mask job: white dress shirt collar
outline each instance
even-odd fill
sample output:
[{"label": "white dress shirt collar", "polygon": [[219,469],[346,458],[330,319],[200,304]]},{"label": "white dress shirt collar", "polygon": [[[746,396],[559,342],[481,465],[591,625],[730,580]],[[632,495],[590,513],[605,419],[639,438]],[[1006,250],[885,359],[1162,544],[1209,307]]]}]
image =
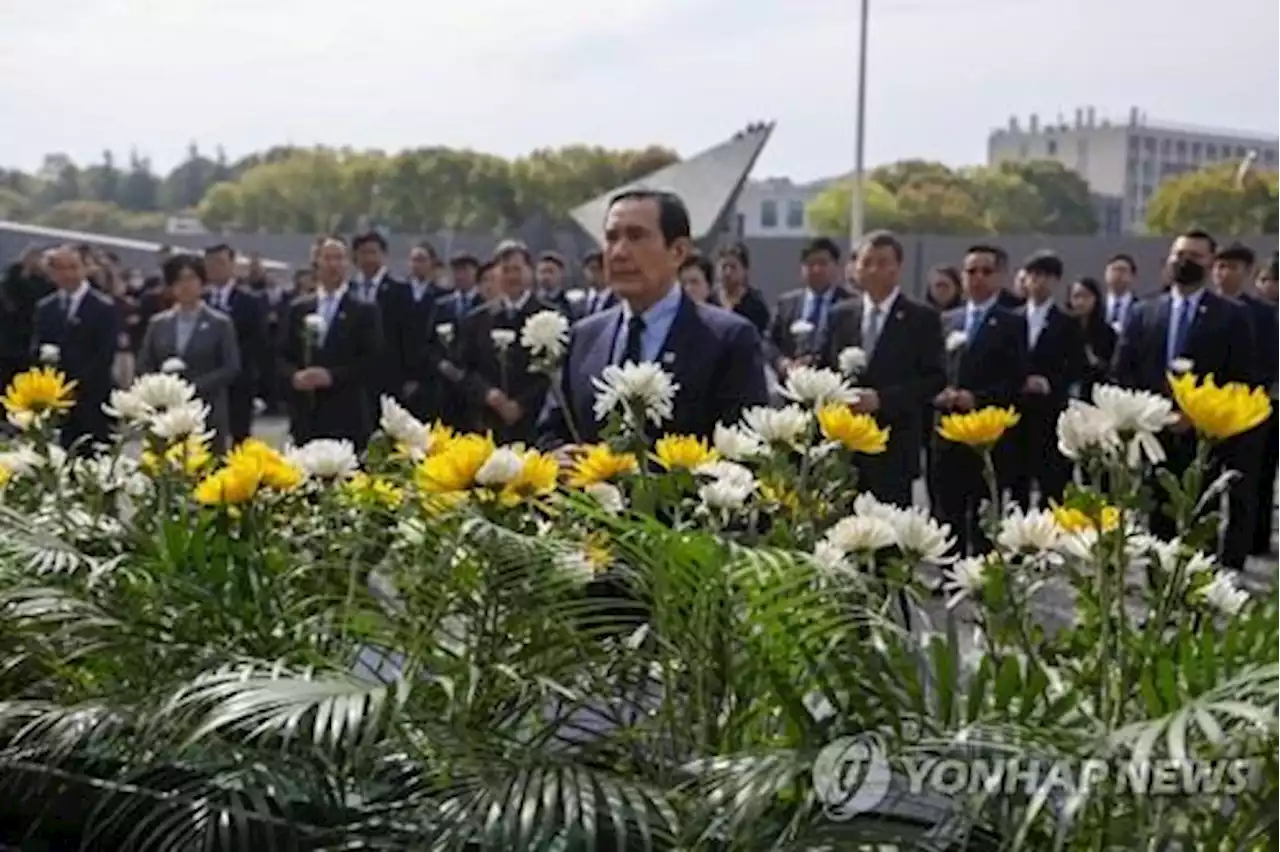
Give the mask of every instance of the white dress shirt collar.
[{"label": "white dress shirt collar", "polygon": [[[892,309],[900,293],[900,287],[895,287],[879,304],[880,312],[882,316],[887,315]],[[864,291],[862,295],[863,312],[869,314],[874,311],[877,307],[876,303],[869,294]]]},{"label": "white dress shirt collar", "polygon": [[502,301],[505,309],[510,311],[517,312],[522,311],[529,301],[532,295],[532,291],[526,289],[520,296],[513,300],[508,297],[504,296]]}]

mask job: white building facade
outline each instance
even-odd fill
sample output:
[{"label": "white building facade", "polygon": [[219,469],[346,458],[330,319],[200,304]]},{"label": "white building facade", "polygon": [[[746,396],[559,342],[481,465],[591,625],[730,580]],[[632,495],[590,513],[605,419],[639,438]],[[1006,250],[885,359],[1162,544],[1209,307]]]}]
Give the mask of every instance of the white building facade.
[{"label": "white building facade", "polygon": [[1060,118],[1055,122],[1044,123],[1034,114],[1025,128],[1014,117],[1006,128],[994,130],[988,138],[988,165],[1031,160],[1054,160],[1080,174],[1089,185],[1097,204],[1103,234],[1142,233],[1149,201],[1162,181],[1180,173],[1225,162],[1240,162],[1251,157],[1259,168],[1276,169],[1280,140],[1274,137],[1148,121],[1135,107],[1123,124],[1097,118],[1096,108],[1076,109],[1073,123]]},{"label": "white building facade", "polygon": [[796,183],[786,178],[768,178],[748,181],[738,197],[736,208],[736,221],[726,222],[726,230],[736,231],[736,236],[743,238],[794,237],[807,237],[816,235],[808,221],[807,204],[837,179],[833,178],[806,183]]}]

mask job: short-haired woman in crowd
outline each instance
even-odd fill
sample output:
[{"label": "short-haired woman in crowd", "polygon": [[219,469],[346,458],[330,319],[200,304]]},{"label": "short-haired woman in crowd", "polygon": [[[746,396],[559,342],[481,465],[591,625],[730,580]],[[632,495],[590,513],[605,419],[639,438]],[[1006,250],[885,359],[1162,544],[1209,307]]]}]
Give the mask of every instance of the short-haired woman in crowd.
[{"label": "short-haired woman in crowd", "polygon": [[717,304],[713,289],[714,273],[714,267],[710,260],[704,256],[695,254],[685,259],[679,268],[678,275],[684,294],[697,304]]},{"label": "short-haired woman in crowd", "polygon": [[1072,283],[1069,292],[1069,305],[1072,313],[1080,323],[1085,343],[1086,367],[1080,386],[1074,395],[1083,399],[1090,398],[1093,384],[1105,381],[1108,375],[1117,343],[1117,333],[1106,321],[1104,302],[1100,286],[1094,278],[1082,277]]},{"label": "short-haired woman in crowd", "polygon": [[764,335],[769,325],[770,317],[768,306],[758,290],[750,286],[748,279],[750,260],[746,245],[740,242],[719,250],[717,257],[719,284],[717,299],[721,306],[742,316],[756,326],[759,332]]}]

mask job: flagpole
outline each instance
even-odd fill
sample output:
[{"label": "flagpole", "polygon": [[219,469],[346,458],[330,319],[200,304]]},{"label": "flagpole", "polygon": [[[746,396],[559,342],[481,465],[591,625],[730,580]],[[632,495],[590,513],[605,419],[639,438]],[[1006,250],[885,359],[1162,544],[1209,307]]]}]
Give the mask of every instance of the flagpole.
[{"label": "flagpole", "polygon": [[855,160],[851,194],[850,251],[854,251],[863,236],[865,211],[864,195],[865,143],[866,90],[868,38],[869,0],[860,0],[860,20],[857,83],[856,110]]}]

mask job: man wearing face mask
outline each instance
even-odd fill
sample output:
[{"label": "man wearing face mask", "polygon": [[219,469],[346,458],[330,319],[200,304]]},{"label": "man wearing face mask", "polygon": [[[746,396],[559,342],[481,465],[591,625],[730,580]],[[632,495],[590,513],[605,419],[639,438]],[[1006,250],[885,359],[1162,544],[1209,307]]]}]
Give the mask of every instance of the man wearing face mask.
[{"label": "man wearing face mask", "polygon": [[[1171,284],[1166,292],[1133,308],[1119,341],[1116,359],[1116,378],[1121,385],[1169,396],[1168,376],[1177,360],[1188,364],[1197,376],[1213,375],[1217,382],[1252,382],[1254,374],[1253,328],[1244,309],[1237,303],[1212,291],[1207,285],[1217,246],[1213,238],[1205,231],[1190,230],[1175,238],[1166,265],[1166,278]],[[1224,566],[1242,568],[1252,529],[1252,502],[1242,477],[1232,486],[1228,527],[1221,556]],[[1195,438],[1183,420],[1160,435],[1168,457],[1165,467],[1179,477],[1194,458]],[[1214,454],[1216,463],[1243,471],[1251,466],[1242,458],[1239,438],[1223,443]],[[1175,533],[1170,520],[1161,511],[1152,511],[1152,532],[1167,539]],[[1167,496],[1156,491],[1162,504]]]}]

